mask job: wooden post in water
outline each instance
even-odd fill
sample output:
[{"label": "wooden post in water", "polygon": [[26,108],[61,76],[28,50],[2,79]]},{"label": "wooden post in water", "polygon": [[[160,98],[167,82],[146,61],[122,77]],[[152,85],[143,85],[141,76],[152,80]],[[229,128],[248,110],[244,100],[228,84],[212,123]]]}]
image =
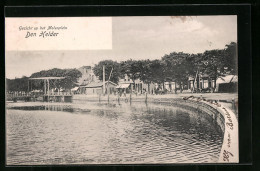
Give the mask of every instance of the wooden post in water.
[{"label": "wooden post in water", "polygon": [[105,85],[105,65],[103,65],[103,96],[105,93],[106,88]]},{"label": "wooden post in water", "polygon": [[132,94],[130,94],[130,104],[132,100]]},{"label": "wooden post in water", "polygon": [[46,80],[44,80],[44,95],[46,95]]},{"label": "wooden post in water", "polygon": [[235,99],[233,97],[231,101],[232,101],[232,109],[235,110],[236,108],[235,103]]},{"label": "wooden post in water", "polygon": [[201,77],[199,73],[199,92],[201,92],[201,85],[200,83]]},{"label": "wooden post in water", "polygon": [[28,94],[29,92],[29,78],[28,80]]},{"label": "wooden post in water", "polygon": [[50,92],[49,87],[49,80],[47,78],[47,82],[48,92],[48,96],[47,100],[49,103],[49,90]]},{"label": "wooden post in water", "polygon": [[[197,69],[196,75],[193,82],[192,94],[194,92],[195,86],[195,82],[197,84],[197,78],[199,69],[198,71]],[[197,86],[196,84],[196,89],[197,87]]]},{"label": "wooden post in water", "polygon": [[145,103],[147,103],[147,92],[145,92]]},{"label": "wooden post in water", "polygon": [[120,104],[120,96],[118,92],[118,101]]}]

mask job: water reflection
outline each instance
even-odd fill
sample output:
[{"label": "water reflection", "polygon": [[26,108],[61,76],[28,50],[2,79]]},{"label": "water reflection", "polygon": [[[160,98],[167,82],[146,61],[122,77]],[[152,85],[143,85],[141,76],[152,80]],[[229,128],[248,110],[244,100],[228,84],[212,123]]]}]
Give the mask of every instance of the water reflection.
[{"label": "water reflection", "polygon": [[88,109],[74,108],[72,106],[60,105],[40,105],[38,106],[17,106],[11,107],[8,109],[21,110],[26,110],[30,111],[39,110],[58,111],[63,111],[73,113],[80,113],[82,114],[90,112],[91,110]]},{"label": "water reflection", "polygon": [[99,103],[80,101],[75,101],[71,104],[32,103],[31,105],[26,104],[17,106],[8,106],[7,113],[7,164],[59,164],[126,163],[165,163],[188,162],[217,162],[222,143],[223,135],[216,123],[209,117],[196,111],[191,111],[160,104],[132,103],[130,106],[129,103]]}]

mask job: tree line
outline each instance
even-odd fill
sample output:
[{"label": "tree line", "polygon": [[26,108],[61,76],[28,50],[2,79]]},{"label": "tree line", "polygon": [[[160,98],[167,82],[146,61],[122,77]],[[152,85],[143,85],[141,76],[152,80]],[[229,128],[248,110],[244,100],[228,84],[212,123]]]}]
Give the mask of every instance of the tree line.
[{"label": "tree line", "polygon": [[51,80],[50,88],[56,88],[54,87],[60,88],[69,89],[73,88],[78,78],[82,76],[82,74],[79,70],[75,69],[64,69],[52,68],[54,69],[40,71],[40,72],[33,73],[30,77],[25,77],[13,79],[6,79],[6,85],[7,91],[26,91],[30,91],[34,89],[43,89],[44,85],[44,84],[43,80],[29,80],[30,78],[45,77],[65,77],[65,79],[59,80]]},{"label": "tree line", "polygon": [[[210,77],[216,80],[219,77],[228,74],[232,74],[237,75],[237,44],[233,42],[226,45],[224,49],[208,50],[203,53],[193,54],[178,52],[180,53],[174,52],[165,55],[160,59],[152,60],[148,59],[144,60],[133,60],[131,59],[119,62],[111,60],[104,60],[95,65],[93,69],[95,75],[101,80],[103,79],[103,65],[105,65],[105,80],[109,80],[115,83],[119,83],[119,78],[123,78],[126,73],[133,81],[139,79],[148,85],[151,83],[160,83],[174,81],[180,85],[183,83],[187,83],[188,77],[196,77],[197,74],[206,74]],[[28,91],[28,80],[29,82],[29,89],[43,89],[43,81],[37,80],[29,81],[29,78],[44,77],[65,77],[65,79],[52,81],[50,88],[57,87],[61,87],[66,89],[70,89],[74,87],[77,79],[83,75],[78,69],[62,69],[54,68],[49,70],[45,70],[34,73],[29,77],[25,77],[13,79],[6,79],[7,91]]]},{"label": "tree line", "polygon": [[160,84],[164,82],[169,82],[173,81],[181,85],[184,83],[187,83],[189,77],[195,78],[199,74],[207,74],[211,78],[215,80],[220,77],[228,74],[232,74],[237,75],[237,44],[234,42],[230,42],[232,43],[226,45],[224,49],[208,50],[203,53],[192,54],[180,52],[173,52],[169,54],[164,55],[161,59],[151,60],[131,60],[123,61],[119,62],[111,60],[104,60],[95,65],[93,70],[95,75],[101,80],[103,79],[103,65],[105,65],[105,80],[108,80],[110,76],[110,82],[118,83],[120,77],[123,78],[126,73],[133,81],[139,79],[145,83],[150,84],[151,82]]}]

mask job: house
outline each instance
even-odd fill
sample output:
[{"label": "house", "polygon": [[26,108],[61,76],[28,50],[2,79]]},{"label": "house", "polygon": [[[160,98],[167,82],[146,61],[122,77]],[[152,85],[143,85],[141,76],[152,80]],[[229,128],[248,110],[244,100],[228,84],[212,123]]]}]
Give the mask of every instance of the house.
[{"label": "house", "polygon": [[213,91],[213,90],[215,87],[215,79],[206,74],[198,74],[196,79],[193,77],[189,77],[188,82],[188,89],[198,91],[196,90],[203,91]]},{"label": "house", "polygon": [[119,79],[118,86],[116,86],[117,91],[123,91],[121,92],[131,93],[133,91],[134,83],[126,73],[124,77],[124,78]]},{"label": "house", "polygon": [[238,88],[238,76],[236,75],[226,75],[228,76],[221,77],[216,80],[216,91],[219,92],[237,92]]},{"label": "house", "polygon": [[119,91],[123,91],[124,92],[129,93],[133,92],[139,94],[143,94],[145,92],[151,93],[154,92],[155,86],[156,85],[152,83],[148,84],[145,83],[139,79],[134,80],[134,81],[126,74],[125,74],[124,78],[119,79],[119,82],[117,87],[116,87]]},{"label": "house", "polygon": [[79,86],[79,92],[81,93],[85,93],[84,90],[83,86],[85,86],[90,83],[92,82],[96,82],[98,79],[95,75],[93,71],[93,67],[91,66],[83,66],[77,69],[82,73],[82,76],[79,78],[78,79],[76,85]]},{"label": "house", "polygon": [[[174,92],[175,90],[179,90],[181,86],[176,82],[175,81],[172,81],[168,82],[164,82],[164,88],[169,92]],[[184,89],[183,85],[182,88],[183,89]],[[157,86],[156,87],[157,89]]]},{"label": "house", "polygon": [[118,85],[110,81],[106,81],[105,84],[105,92],[103,92],[103,82],[99,81],[100,82],[92,82],[84,86],[81,86],[82,90],[83,90],[84,94],[89,94],[87,95],[94,94],[103,94],[103,93],[107,94],[111,94],[115,92],[116,90],[116,86]]},{"label": "house", "polygon": [[219,92],[233,92],[237,91],[237,85],[238,79],[236,75],[229,75],[222,77],[220,77],[216,79],[206,74],[198,74],[197,78],[195,81],[194,77],[189,77],[188,82],[188,89],[197,91],[198,90],[204,92],[214,92],[212,91]]},{"label": "house", "polygon": [[71,92],[74,94],[79,94],[79,89],[80,91],[79,87],[75,87],[71,89]]}]

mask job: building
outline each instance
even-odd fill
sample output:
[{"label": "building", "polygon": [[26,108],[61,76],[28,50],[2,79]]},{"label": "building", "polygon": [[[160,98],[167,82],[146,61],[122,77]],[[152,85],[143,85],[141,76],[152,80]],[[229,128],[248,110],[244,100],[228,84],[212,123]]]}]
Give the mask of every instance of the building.
[{"label": "building", "polygon": [[226,75],[228,76],[220,77],[216,80],[216,92],[229,92],[227,93],[233,92],[237,92],[238,88],[238,76],[236,75]]},{"label": "building", "polygon": [[146,92],[151,93],[153,93],[155,88],[155,84],[151,83],[152,84],[147,84],[142,81],[139,79],[134,80],[134,82],[126,73],[124,77],[124,78],[119,79],[119,82],[117,87],[115,87],[119,90],[117,91],[121,91],[127,93],[131,93],[142,94]]},{"label": "building", "polygon": [[83,87],[92,82],[97,82],[98,78],[95,75],[93,71],[93,67],[91,66],[83,66],[77,69],[82,73],[82,75],[79,79],[78,77],[77,83],[77,86],[79,86],[79,93],[85,93]]},{"label": "building", "polygon": [[196,81],[194,78],[195,77],[189,77],[188,82],[188,89],[193,90],[194,90],[195,93],[197,91],[202,92],[235,92],[237,91],[237,87],[238,77],[235,75],[227,75],[223,77],[220,77],[216,79],[207,75],[208,74],[199,74]]},{"label": "building", "polygon": [[98,94],[103,94],[103,93],[107,94],[111,94],[115,93],[117,84],[114,83],[110,81],[106,81],[105,84],[105,92],[103,92],[103,82],[99,81],[100,82],[92,82],[84,86],[81,86],[82,90],[82,93],[85,94],[89,95]]},{"label": "building", "polygon": [[80,91],[79,87],[75,87],[71,89],[71,92],[74,94],[79,94],[80,92]]},{"label": "building", "polygon": [[197,78],[195,81],[194,77],[189,77],[188,82],[188,89],[190,89],[192,91],[197,92],[195,91],[204,92],[213,92],[215,87],[216,82],[214,78],[209,76],[210,75],[204,74],[199,74],[198,73]]},{"label": "building", "polygon": [[90,66],[83,66],[77,69],[82,73],[82,76],[77,80],[79,85],[85,85],[89,83],[89,82],[93,82],[97,81],[97,78],[94,73],[92,69],[94,69]]},{"label": "building", "polygon": [[[170,82],[164,82],[164,89],[168,90],[166,91],[169,92],[175,92],[175,91],[180,89],[180,85],[174,81]],[[156,87],[157,89],[157,86]]]},{"label": "building", "polygon": [[116,86],[117,91],[119,91],[127,93],[131,93],[133,90],[134,83],[126,73],[124,77],[125,78],[120,78],[118,84],[118,86]]}]

